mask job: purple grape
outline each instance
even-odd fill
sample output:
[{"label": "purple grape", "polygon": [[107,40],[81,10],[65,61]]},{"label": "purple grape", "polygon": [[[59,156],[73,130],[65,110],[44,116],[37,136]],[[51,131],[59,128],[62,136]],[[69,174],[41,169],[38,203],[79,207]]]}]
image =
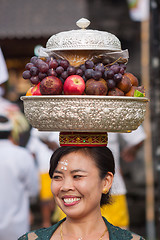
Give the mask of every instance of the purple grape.
[{"label": "purple grape", "polygon": [[120,69],[119,65],[116,64],[115,66],[115,64],[111,66],[110,69],[111,70],[115,73],[113,74],[115,74],[119,73]]},{"label": "purple grape", "polygon": [[31,74],[29,70],[27,70],[22,73],[22,77],[25,79],[30,79],[31,78]]},{"label": "purple grape", "polygon": [[83,75],[83,70],[79,68],[76,70],[76,75],[78,75],[82,77]]},{"label": "purple grape", "polygon": [[41,81],[43,79],[48,76],[47,75],[46,73],[39,72],[38,76]]},{"label": "purple grape", "polygon": [[58,65],[60,65],[62,59],[57,59]]},{"label": "purple grape", "polygon": [[48,65],[49,65],[49,69],[50,68],[56,69],[58,67],[58,63],[56,59],[52,59],[52,61],[51,59]]},{"label": "purple grape", "polygon": [[76,68],[73,66],[69,66],[67,69],[68,76],[69,75],[75,75],[76,73]]},{"label": "purple grape", "polygon": [[107,72],[106,70],[104,74],[105,76],[105,73],[107,78],[105,79],[112,79],[114,77],[114,73],[113,70],[107,70]]},{"label": "purple grape", "polygon": [[94,66],[94,65],[93,61],[89,60],[88,59],[85,63],[85,67],[88,69],[92,69]]},{"label": "purple grape", "polygon": [[125,71],[126,69],[126,64],[120,64],[120,69],[122,67]]},{"label": "purple grape", "polygon": [[86,69],[85,73],[84,74],[86,78],[87,79],[93,78],[92,77],[92,75],[94,71],[93,69]]},{"label": "purple grape", "polygon": [[122,74],[120,73],[116,74],[115,74],[113,79],[114,79],[115,82],[118,83],[120,82],[122,78]]},{"label": "purple grape", "polygon": [[38,84],[40,81],[38,76],[32,76],[30,79],[31,83],[34,84]]},{"label": "purple grape", "polygon": [[85,82],[88,80],[88,78],[87,80],[84,74],[82,77]]},{"label": "purple grape", "polygon": [[47,57],[45,61],[48,65],[51,59],[51,57]]},{"label": "purple grape", "polygon": [[98,71],[93,71],[92,74],[92,78],[96,80],[99,80],[102,76],[102,72]]},{"label": "purple grape", "polygon": [[95,67],[95,71],[99,71],[103,73],[102,74],[104,73],[105,69],[103,64],[101,63],[97,64]]},{"label": "purple grape", "polygon": [[62,59],[60,63],[60,67],[61,65],[64,69],[65,71],[69,66],[70,64],[68,63],[70,62],[64,59]]},{"label": "purple grape", "polygon": [[81,64],[83,65],[80,65],[79,69],[80,68],[84,73],[86,69],[85,64]]},{"label": "purple grape", "polygon": [[38,58],[37,59],[35,63],[35,66],[38,67],[42,64],[44,64],[42,63],[48,64],[44,62],[42,59]]},{"label": "purple grape", "polygon": [[120,67],[120,69],[119,73],[121,73],[123,75],[125,73],[125,69],[122,67]]},{"label": "purple grape", "polygon": [[103,75],[105,80],[109,79],[108,78],[108,71],[106,69]]},{"label": "purple grape", "polygon": [[26,71],[27,70],[28,70],[32,69],[30,68],[36,66],[32,63],[27,63],[25,66]]},{"label": "purple grape", "polygon": [[56,71],[57,74],[60,75],[64,72],[64,68],[62,66],[58,66],[55,71]]},{"label": "purple grape", "polygon": [[31,75],[34,76],[38,75],[39,71],[37,67],[32,67],[30,70]]},{"label": "purple grape", "polygon": [[116,86],[116,82],[112,79],[108,79],[107,81],[107,85],[109,89],[111,89],[115,87]]},{"label": "purple grape", "polygon": [[43,73],[47,72],[49,69],[49,67],[47,63],[44,62],[38,65],[38,67],[39,71]]},{"label": "purple grape", "polygon": [[53,69],[49,69],[47,72],[48,77],[49,76],[53,76],[57,77],[57,75],[56,71],[52,68]]},{"label": "purple grape", "polygon": [[62,71],[61,78],[65,80],[68,76],[68,72],[66,71],[64,71],[63,73]]},{"label": "purple grape", "polygon": [[106,57],[107,58],[103,59],[103,63],[104,65],[108,65],[110,62],[110,60]]},{"label": "purple grape", "polygon": [[37,56],[33,56],[30,60],[30,62],[34,64],[35,66],[38,58]]}]

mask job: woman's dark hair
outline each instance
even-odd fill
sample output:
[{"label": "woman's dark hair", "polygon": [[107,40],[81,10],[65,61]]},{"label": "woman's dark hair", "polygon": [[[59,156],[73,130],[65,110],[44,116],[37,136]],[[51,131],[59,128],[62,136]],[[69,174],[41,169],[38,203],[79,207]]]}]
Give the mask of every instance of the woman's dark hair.
[{"label": "woman's dark hair", "polygon": [[[100,178],[102,179],[106,176],[107,172],[115,173],[115,166],[114,159],[113,155],[111,151],[108,147],[80,147],[70,146],[68,147],[61,147],[56,150],[51,157],[50,162],[50,167],[49,174],[52,179],[52,177],[54,172],[58,164],[58,161],[64,156],[70,153],[75,152],[82,152],[86,155],[90,156],[95,162],[97,167],[98,167],[100,174]],[[110,194],[108,193],[106,194],[102,194],[100,205],[109,204],[110,202]]]}]

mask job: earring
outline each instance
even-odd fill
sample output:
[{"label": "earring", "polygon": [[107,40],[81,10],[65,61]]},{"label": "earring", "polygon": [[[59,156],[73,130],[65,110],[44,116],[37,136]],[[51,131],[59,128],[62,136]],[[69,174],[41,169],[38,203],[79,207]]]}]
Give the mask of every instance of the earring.
[{"label": "earring", "polygon": [[108,189],[106,188],[104,188],[102,193],[105,194],[109,193],[108,192]]}]

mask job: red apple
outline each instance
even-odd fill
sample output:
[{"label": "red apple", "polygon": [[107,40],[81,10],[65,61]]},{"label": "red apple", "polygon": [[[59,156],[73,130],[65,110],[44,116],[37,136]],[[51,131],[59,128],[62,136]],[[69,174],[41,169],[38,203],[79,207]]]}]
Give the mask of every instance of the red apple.
[{"label": "red apple", "polygon": [[26,96],[38,95],[42,95],[40,91],[40,83],[38,83],[38,84],[32,87],[27,91]]},{"label": "red apple", "polygon": [[47,77],[43,79],[40,83],[40,91],[42,95],[58,95],[62,94],[63,85],[60,79],[54,76],[47,76]]},{"label": "red apple", "polygon": [[32,95],[42,95],[40,91],[40,83],[39,83],[33,87],[31,91],[32,93]]},{"label": "red apple", "polygon": [[94,79],[89,79],[86,83],[86,90],[85,90],[87,95],[106,95],[108,90],[107,84],[105,80],[101,78],[99,81],[98,81]]},{"label": "red apple", "polygon": [[84,93],[85,87],[85,82],[83,78],[81,76],[77,75],[72,75],[70,76],[66,79],[64,83],[63,90],[65,95],[82,95]]}]

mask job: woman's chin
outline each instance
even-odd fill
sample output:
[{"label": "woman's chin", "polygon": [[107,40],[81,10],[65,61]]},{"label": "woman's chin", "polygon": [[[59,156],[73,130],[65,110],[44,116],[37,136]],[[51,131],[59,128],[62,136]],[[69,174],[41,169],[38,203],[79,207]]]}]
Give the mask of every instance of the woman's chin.
[{"label": "woman's chin", "polygon": [[78,211],[74,210],[66,210],[68,211],[61,210],[66,214],[66,218],[71,218],[76,220],[77,219],[82,218],[80,217],[84,215],[81,213],[79,212],[81,211],[76,210]]}]

